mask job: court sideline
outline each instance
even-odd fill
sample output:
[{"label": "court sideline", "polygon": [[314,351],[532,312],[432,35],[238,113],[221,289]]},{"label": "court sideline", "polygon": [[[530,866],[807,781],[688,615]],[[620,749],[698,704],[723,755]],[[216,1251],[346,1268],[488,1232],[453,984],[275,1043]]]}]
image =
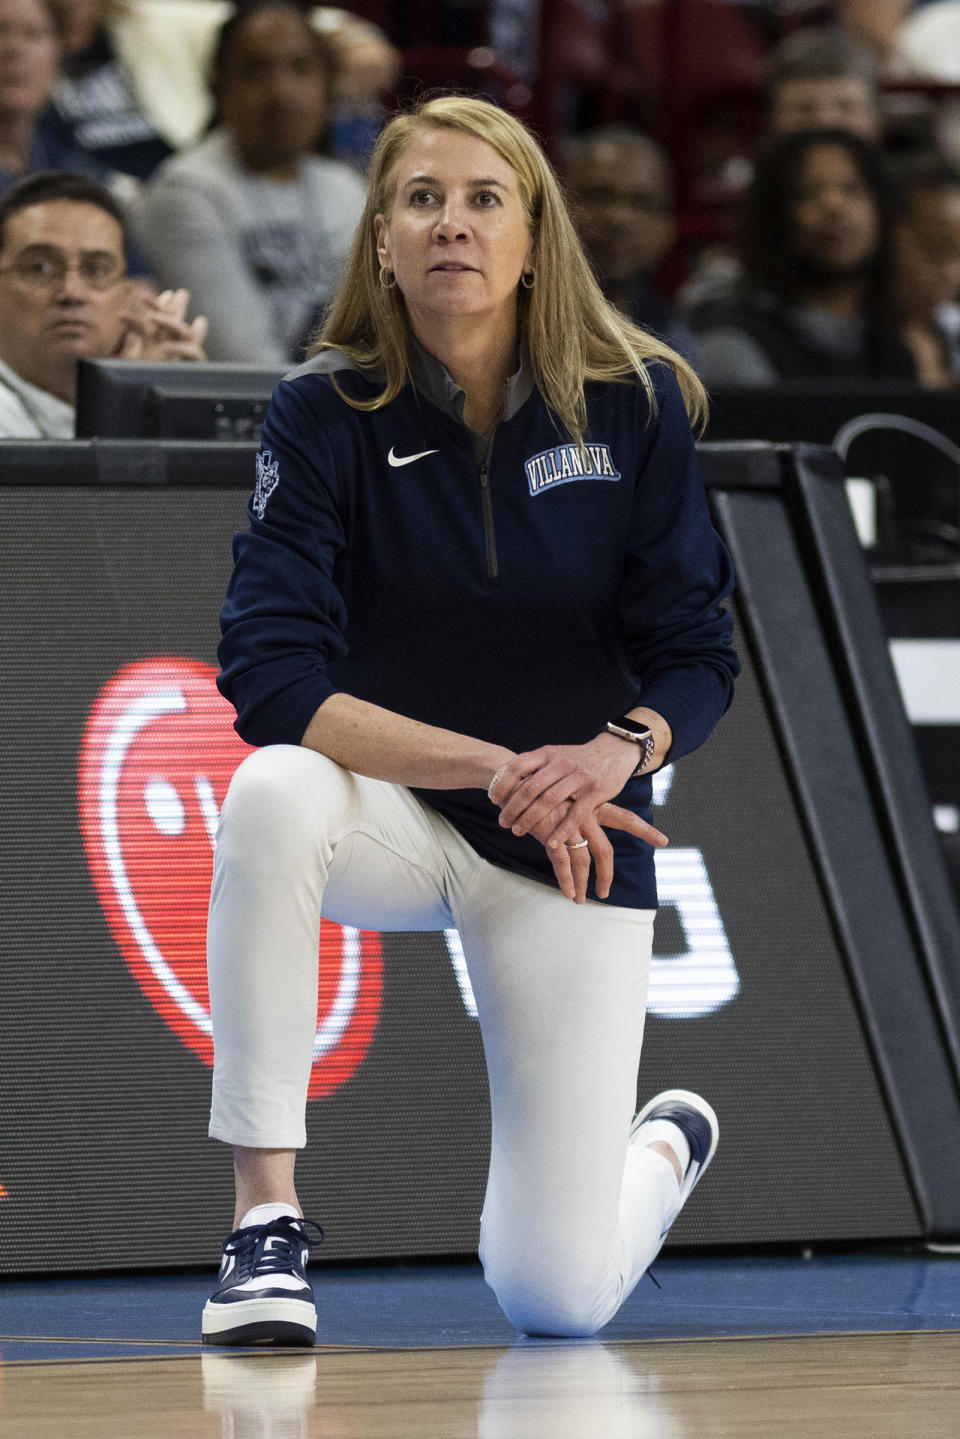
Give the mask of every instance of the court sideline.
[{"label": "court sideline", "polygon": [[194,1274],[10,1281],[0,1284],[0,1432],[4,1439],[220,1437],[228,1439],[531,1439],[744,1439],[768,1435],[788,1439],[933,1439],[956,1434],[960,1400],[960,1256],[894,1246],[856,1253],[666,1256],[655,1265],[659,1290],[646,1278],[598,1341],[519,1339],[502,1318],[474,1263],[317,1269],[321,1343],[315,1351],[203,1351],[196,1338],[197,1318],[211,1276]]}]

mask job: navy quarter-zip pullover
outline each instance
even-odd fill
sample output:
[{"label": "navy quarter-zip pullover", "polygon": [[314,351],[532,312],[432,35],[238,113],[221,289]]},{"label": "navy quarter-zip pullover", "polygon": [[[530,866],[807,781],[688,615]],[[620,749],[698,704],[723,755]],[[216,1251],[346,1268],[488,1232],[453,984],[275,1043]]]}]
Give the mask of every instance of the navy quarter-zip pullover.
[{"label": "navy quarter-zip pullover", "polygon": [[[315,711],[330,694],[340,690],[423,722],[523,751],[549,743],[584,743],[603,730],[606,721],[641,703],[662,714],[673,730],[672,761],[702,744],[729,704],[738,664],[731,646],[732,620],[720,603],[733,586],[730,560],[710,521],[687,416],[673,371],[654,365],[655,410],[639,381],[587,385],[586,455],[580,455],[531,383],[526,365],[508,382],[503,418],[486,446],[462,422],[463,395],[437,360],[421,351],[414,364],[415,378],[392,403],[370,413],[353,409],[334,389],[365,399],[383,390],[334,352],[324,352],[278,386],[265,423],[248,530],[234,539],[235,568],[222,613],[220,688],[238,710],[238,733],[251,744],[299,743]],[[417,794],[450,821],[482,856],[494,864],[554,885],[553,870],[539,841],[500,829],[497,809],[482,790],[422,790]],[[611,829],[616,871],[608,903],[645,908],[656,906],[653,848],[631,836]],[[630,781],[617,801],[648,819],[652,782],[647,775]]]}]

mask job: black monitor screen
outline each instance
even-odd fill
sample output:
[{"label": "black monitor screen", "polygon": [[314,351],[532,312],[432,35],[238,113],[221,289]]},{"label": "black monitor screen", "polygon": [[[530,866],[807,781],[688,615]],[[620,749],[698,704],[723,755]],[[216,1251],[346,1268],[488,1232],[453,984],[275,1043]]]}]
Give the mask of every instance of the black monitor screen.
[{"label": "black monitor screen", "polygon": [[267,367],[237,363],[229,364],[145,363],[117,360],[85,360],[79,364],[76,433],[78,437],[217,440],[258,440],[272,391],[290,367]]},{"label": "black monitor screen", "polygon": [[876,529],[880,550],[907,561],[960,559],[960,407],[954,390],[925,389],[900,383],[854,382],[823,384],[792,382],[771,388],[718,390],[711,393],[707,438],[712,441],[763,440],[793,444],[801,442],[832,445],[842,456],[848,476],[872,482],[875,489]]}]

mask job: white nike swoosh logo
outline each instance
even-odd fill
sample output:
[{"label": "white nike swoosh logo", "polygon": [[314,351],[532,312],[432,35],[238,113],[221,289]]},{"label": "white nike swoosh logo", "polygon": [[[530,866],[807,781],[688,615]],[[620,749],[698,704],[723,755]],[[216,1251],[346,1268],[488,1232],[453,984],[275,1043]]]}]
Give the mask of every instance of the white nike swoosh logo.
[{"label": "white nike swoosh logo", "polygon": [[402,457],[396,456],[392,446],[387,456],[390,467],[400,467],[411,463],[432,454],[440,452],[435,449],[431,449],[411,455]]}]

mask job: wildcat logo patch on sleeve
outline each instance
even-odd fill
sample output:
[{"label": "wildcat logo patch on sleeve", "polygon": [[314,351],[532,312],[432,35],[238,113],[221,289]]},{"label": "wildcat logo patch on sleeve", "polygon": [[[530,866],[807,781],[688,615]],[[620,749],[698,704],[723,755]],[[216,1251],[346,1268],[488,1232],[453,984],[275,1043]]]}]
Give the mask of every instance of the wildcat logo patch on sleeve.
[{"label": "wildcat logo patch on sleeve", "polygon": [[256,481],[252,502],[252,509],[259,519],[263,519],[268,500],[279,483],[279,464],[273,458],[271,450],[260,452],[256,457]]}]

